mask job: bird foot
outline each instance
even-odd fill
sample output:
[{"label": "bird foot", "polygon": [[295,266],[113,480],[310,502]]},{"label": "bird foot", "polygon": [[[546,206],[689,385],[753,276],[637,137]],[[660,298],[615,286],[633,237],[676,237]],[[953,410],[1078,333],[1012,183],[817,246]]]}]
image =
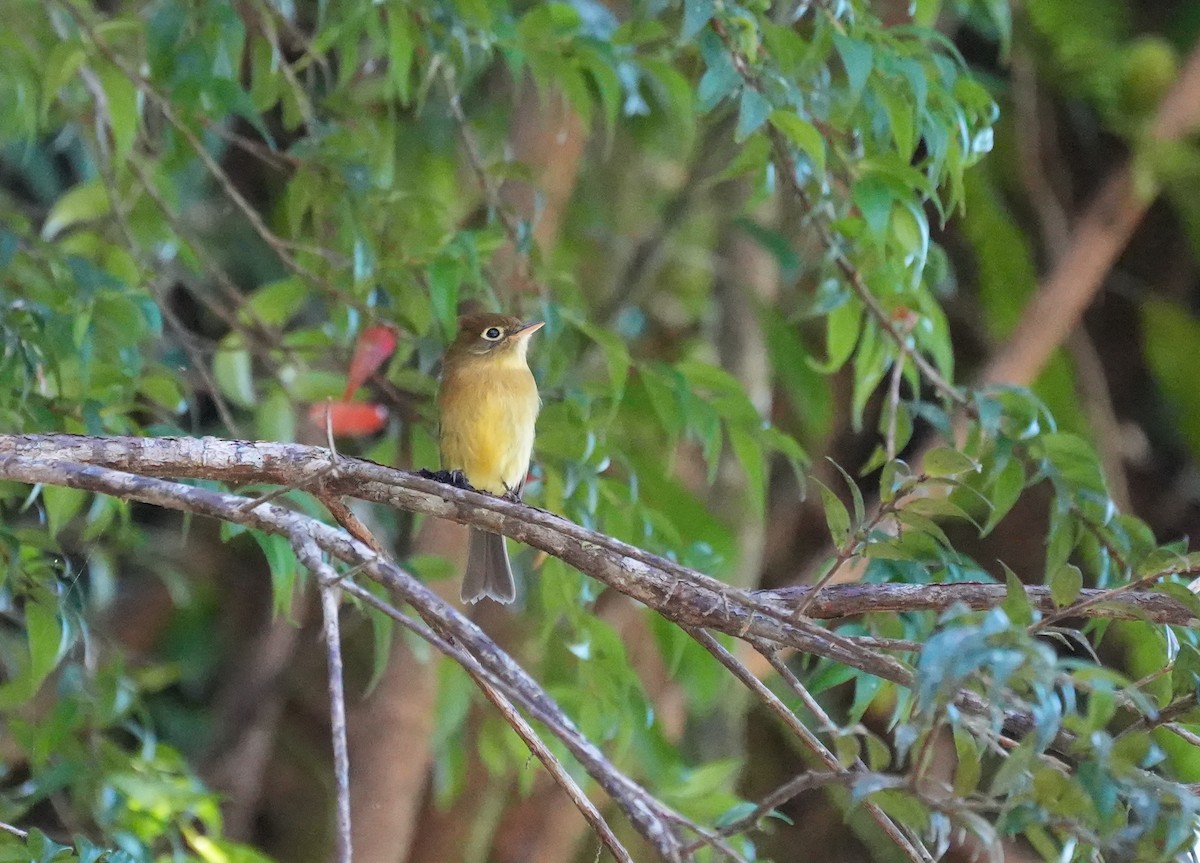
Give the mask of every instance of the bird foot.
[{"label": "bird foot", "polygon": [[501,495],[502,499],[511,502],[521,502],[521,492],[519,488],[513,488],[506,485],[504,493]]},{"label": "bird foot", "polygon": [[418,475],[424,478],[447,484],[460,489],[467,490],[475,490],[467,480],[464,473],[460,470],[446,470],[432,471],[423,468],[418,471]]}]

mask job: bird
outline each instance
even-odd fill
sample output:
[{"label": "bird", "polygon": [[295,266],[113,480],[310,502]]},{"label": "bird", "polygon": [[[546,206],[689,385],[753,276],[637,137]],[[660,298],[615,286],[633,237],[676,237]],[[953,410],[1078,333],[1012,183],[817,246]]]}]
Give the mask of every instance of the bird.
[{"label": "bird", "polygon": [[[544,321],[525,321],[515,316],[479,312],[459,318],[457,334],[444,359],[437,400],[440,421],[439,444],[442,468],[453,477],[460,476],[474,489],[519,500],[530,464],[541,400],[527,358],[530,337],[544,325]],[[461,599],[471,604],[486,596],[502,604],[513,603],[517,592],[503,536],[477,528],[469,528],[468,559],[461,589]]]}]

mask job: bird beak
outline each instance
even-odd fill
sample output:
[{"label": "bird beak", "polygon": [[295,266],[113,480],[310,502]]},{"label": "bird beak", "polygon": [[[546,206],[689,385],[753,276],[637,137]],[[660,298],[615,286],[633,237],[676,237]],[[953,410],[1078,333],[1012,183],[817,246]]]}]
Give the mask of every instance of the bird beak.
[{"label": "bird beak", "polygon": [[510,338],[526,338],[530,336],[539,329],[544,326],[545,321],[535,321],[522,324],[522,326],[511,334]]}]

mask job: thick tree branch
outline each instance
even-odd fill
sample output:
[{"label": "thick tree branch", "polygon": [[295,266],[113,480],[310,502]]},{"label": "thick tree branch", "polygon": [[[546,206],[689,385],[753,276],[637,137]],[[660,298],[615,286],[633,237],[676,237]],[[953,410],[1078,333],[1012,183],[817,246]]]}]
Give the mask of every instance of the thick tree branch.
[{"label": "thick tree branch", "polygon": [[[944,611],[958,603],[975,611],[1000,606],[1007,596],[1007,585],[973,582],[940,584],[876,584],[856,583],[835,585],[825,588],[806,610],[807,615],[816,619],[839,620],[867,613],[890,613],[924,611]],[[1111,589],[1089,589],[1081,590],[1075,609],[1079,617],[1145,620],[1152,623],[1194,627],[1200,624],[1192,608],[1167,594],[1146,590],[1126,592],[1114,595]],[[756,596],[789,607],[799,604],[813,589],[808,587],[789,587],[759,592]],[[1026,585],[1024,589],[1032,607],[1043,614],[1057,614],[1060,610],[1047,587]],[[1103,604],[1083,607],[1084,602],[1099,602]]]},{"label": "thick tree branch", "polygon": [[[329,450],[300,445],[201,438],[103,438],[55,434],[51,435],[0,435],[0,457],[91,464],[148,476],[214,480],[235,484],[266,483],[296,488],[309,487],[311,475],[319,475],[325,492],[357,497],[496,531],[562,558],[590,576],[645,603],[674,621],[742,637],[754,635],[771,642],[826,655],[824,647],[813,641],[831,635],[818,629],[814,635],[790,619],[795,608],[808,597],[811,587],[789,587],[771,591],[741,592],[702,574],[549,513],[492,496],[456,489],[418,475],[355,459],[341,459],[333,469]],[[1006,595],[1006,586],[973,582],[946,584],[844,584],[827,587],[806,607],[806,616],[818,619],[841,619],[869,612],[944,611],[957,602],[977,610],[1001,605]],[[1160,592],[1131,591],[1084,610],[1081,616],[1128,619],[1183,626],[1200,625],[1190,606]],[[1048,614],[1059,611],[1045,587],[1028,586],[1026,592],[1033,607]],[[861,669],[887,678],[907,677],[901,665]],[[862,653],[850,639],[837,639],[838,653],[853,650],[857,665]],[[1105,591],[1083,590],[1079,598],[1081,602]]]}]

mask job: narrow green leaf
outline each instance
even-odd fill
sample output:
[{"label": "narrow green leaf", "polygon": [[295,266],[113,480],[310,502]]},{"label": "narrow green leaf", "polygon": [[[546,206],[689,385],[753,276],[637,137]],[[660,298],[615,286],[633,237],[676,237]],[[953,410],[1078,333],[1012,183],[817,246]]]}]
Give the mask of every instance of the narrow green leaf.
[{"label": "narrow green leaf", "polygon": [[[372,665],[370,678],[364,689],[363,698],[369,696],[378,684],[387,669],[397,624],[390,616],[372,606],[368,606],[366,610],[372,626]],[[369,579],[362,579],[364,588],[383,600],[390,601],[387,589]]]},{"label": "narrow green leaf", "polygon": [[832,310],[826,318],[826,348],[827,358],[824,364],[812,359],[808,360],[816,370],[826,374],[830,374],[840,369],[853,353],[859,339],[864,319],[864,309],[859,302],[852,300]]},{"label": "narrow green leaf", "polygon": [[706,26],[715,13],[715,0],[684,0],[684,11],[680,39],[684,41],[689,41]]},{"label": "narrow green leaf", "polygon": [[848,541],[851,535],[851,522],[849,514],[845,506],[837,495],[822,482],[816,480],[822,497],[827,524],[834,544],[839,548],[843,547]]},{"label": "narrow green leaf", "polygon": [[36,690],[55,667],[65,640],[66,632],[55,603],[48,596],[26,603],[25,612],[25,620],[30,661],[29,672],[31,678],[32,692]]},{"label": "narrow green leaf", "polygon": [[766,483],[766,464],[762,444],[753,434],[741,428],[729,427],[728,432],[732,449],[745,474],[747,496],[755,518],[762,518],[765,511]]},{"label": "narrow green leaf", "polygon": [[827,459],[830,461],[842,476],[851,492],[854,511],[854,523],[857,524],[862,522],[865,518],[865,505],[861,491],[851,475],[839,464],[831,458]]},{"label": "narrow green leaf", "polygon": [[428,275],[431,301],[435,316],[447,338],[453,338],[456,329],[459,289],[462,278],[462,266],[458,260],[450,257],[441,257],[428,268]]},{"label": "narrow green leaf", "polygon": [[1029,771],[1037,752],[1035,748],[1035,735],[1030,734],[1003,760],[991,783],[990,790],[991,795],[1000,796],[1015,791],[1029,781]]},{"label": "narrow green leaf", "polygon": [[388,44],[388,76],[397,99],[403,105],[409,105],[411,98],[412,63],[415,53],[415,29],[410,15],[404,6],[387,6]]},{"label": "narrow green leaf", "polygon": [[139,95],[135,86],[121,70],[113,66],[105,66],[100,69],[99,76],[102,88],[105,94],[105,111],[113,140],[113,156],[118,161],[127,157],[131,151],[137,136],[140,118],[139,111]]},{"label": "narrow green leaf", "polygon": [[78,41],[64,40],[54,46],[46,59],[43,69],[43,87],[41,109],[43,120],[47,117],[49,109],[59,92],[76,74],[87,57],[82,46]]},{"label": "narrow green leaf", "polygon": [[267,560],[271,577],[274,612],[288,620],[292,619],[298,570],[298,564],[289,542],[281,536],[267,534],[251,529],[250,533],[255,539]]},{"label": "narrow green leaf", "polygon": [[872,92],[881,102],[888,119],[888,126],[891,130],[897,153],[904,159],[911,159],[916,143],[916,134],[912,107],[900,89],[892,87],[876,87]]},{"label": "narrow green leaf", "polygon": [[1013,507],[1024,489],[1026,478],[1024,468],[1018,459],[1011,458],[996,476],[989,490],[989,499],[992,505],[991,513],[983,526],[982,535],[990,533],[1000,521]]},{"label": "narrow green leaf", "polygon": [[891,215],[894,196],[892,188],[877,174],[872,172],[860,177],[854,184],[852,192],[853,199],[860,211],[868,229],[875,240],[881,242],[885,236]]},{"label": "narrow green leaf", "polygon": [[213,359],[213,376],[223,395],[241,407],[252,407],[256,400],[251,357],[239,333],[230,333],[221,340]]},{"label": "narrow green leaf", "polygon": [[873,61],[873,49],[869,44],[838,32],[834,37],[834,45],[846,71],[852,99],[856,100],[861,94],[871,70]]},{"label": "narrow green leaf", "polygon": [[65,229],[79,223],[106,216],[110,210],[110,203],[106,189],[99,176],[74,187],[56,201],[47,216],[42,228],[42,239],[52,240]]},{"label": "narrow green leaf", "polygon": [[793,111],[784,109],[775,109],[769,116],[770,123],[787,137],[789,141],[808,157],[813,166],[814,173],[821,175],[825,173],[826,155],[826,148],[824,139],[816,127]]},{"label": "narrow green leaf", "polygon": [[740,143],[763,125],[771,111],[771,106],[767,99],[753,87],[745,87],[740,102],[738,119],[735,134],[735,141]]},{"label": "narrow green leaf", "polygon": [[954,777],[954,793],[960,797],[967,797],[977,789],[982,773],[982,755],[978,744],[972,735],[964,728],[958,724],[953,724],[952,729],[957,759]]},{"label": "narrow green leaf", "polygon": [[1012,623],[1018,626],[1027,626],[1033,622],[1033,610],[1023,584],[1014,572],[1005,563],[1001,563],[1006,575],[1006,598],[1001,607]]}]

